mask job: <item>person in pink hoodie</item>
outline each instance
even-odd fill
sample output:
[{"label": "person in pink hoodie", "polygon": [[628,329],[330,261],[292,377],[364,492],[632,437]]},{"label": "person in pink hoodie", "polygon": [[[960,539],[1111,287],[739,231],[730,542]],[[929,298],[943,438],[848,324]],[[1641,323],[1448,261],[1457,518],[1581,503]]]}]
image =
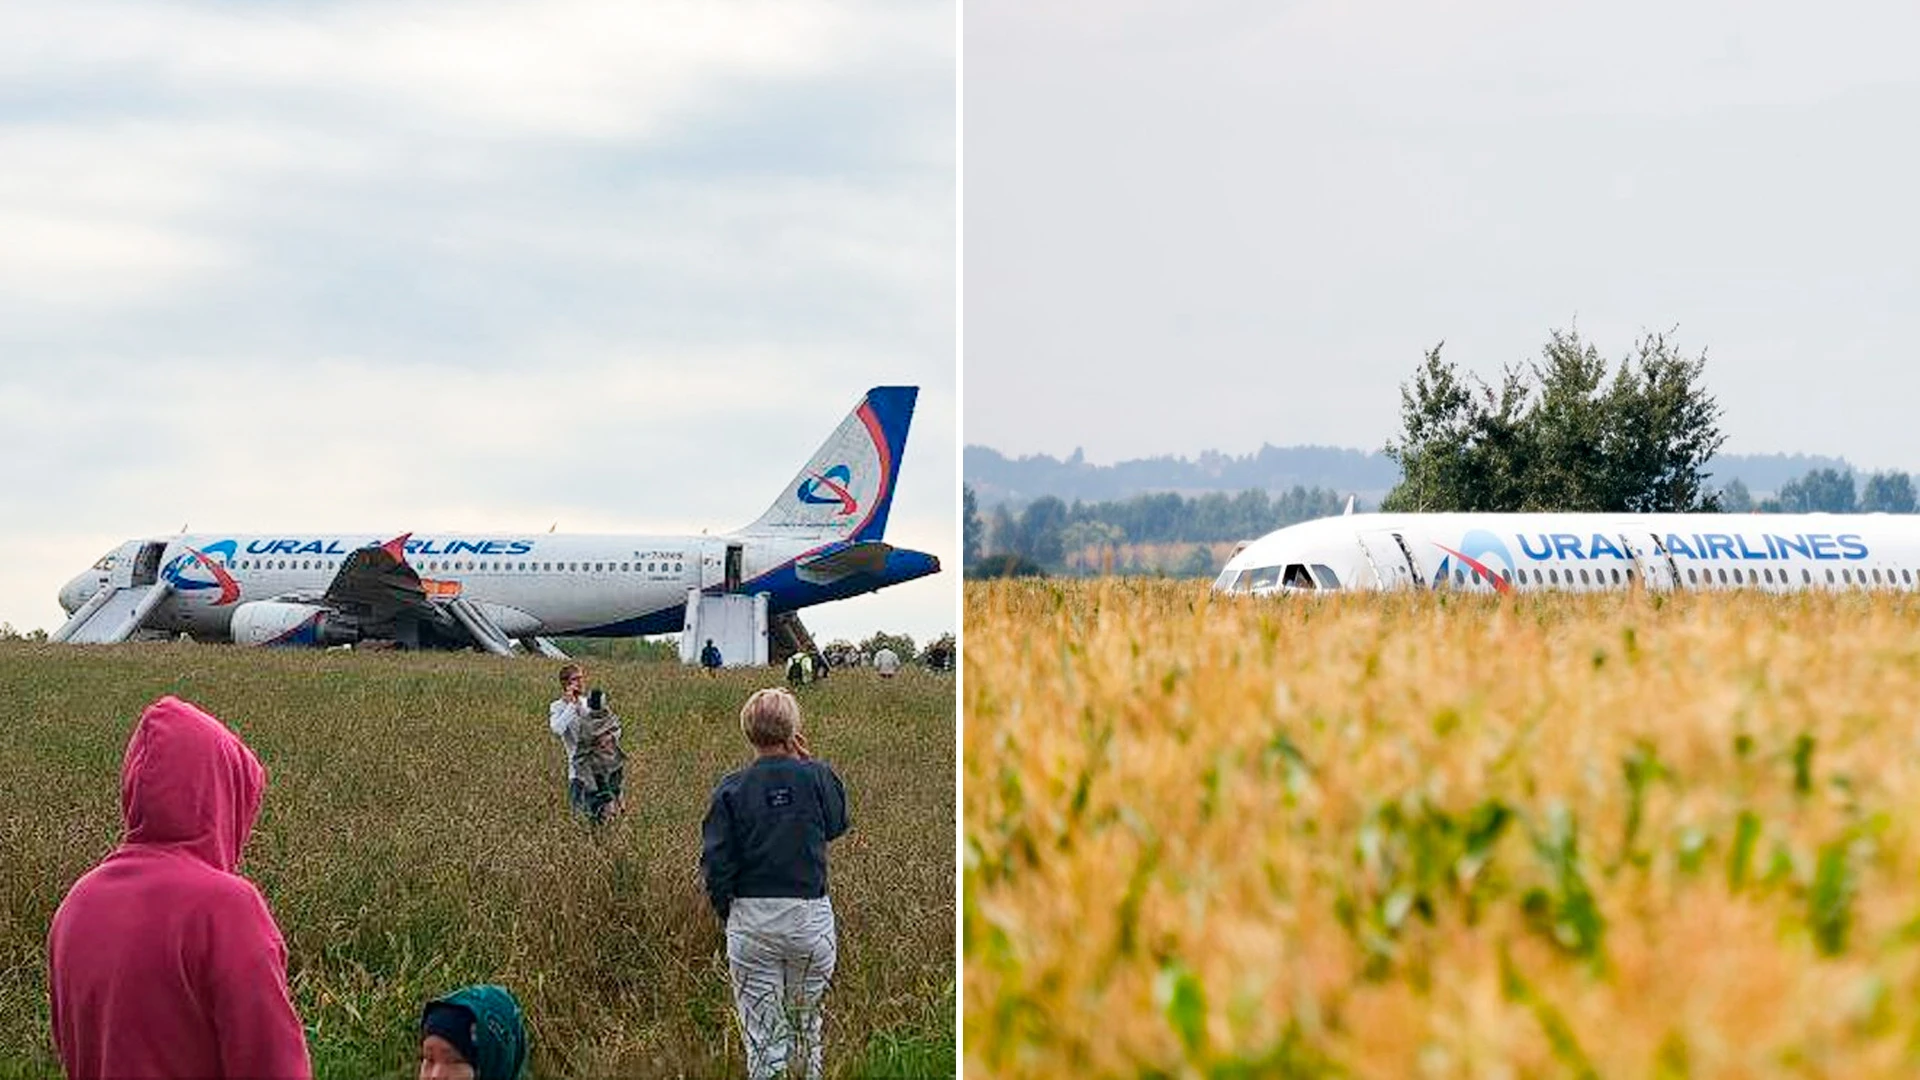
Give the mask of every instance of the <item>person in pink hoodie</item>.
[{"label": "person in pink hoodie", "polygon": [[124,833],[120,846],[73,885],[53,918],[48,943],[52,1033],[62,1064],[71,1080],[107,1077],[311,1078],[304,1033],[288,992],[286,944],[258,888],[236,872],[264,792],[266,771],[238,735],[194,705],[166,695],[145,710],[130,739],[120,774]]}]

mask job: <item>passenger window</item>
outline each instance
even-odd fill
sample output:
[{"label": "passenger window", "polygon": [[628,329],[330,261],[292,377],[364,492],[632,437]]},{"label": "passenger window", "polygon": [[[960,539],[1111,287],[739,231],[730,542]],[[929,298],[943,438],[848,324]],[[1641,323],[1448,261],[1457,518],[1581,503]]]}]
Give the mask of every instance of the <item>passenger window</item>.
[{"label": "passenger window", "polygon": [[1465,585],[1466,577],[1464,569],[1456,567],[1453,572],[1454,584],[1458,587]]},{"label": "passenger window", "polygon": [[1812,579],[1810,571],[1803,567],[1803,583],[1810,584],[1812,583]]},{"label": "passenger window", "polygon": [[1723,567],[1718,570],[1718,576],[1720,584],[1725,584],[1728,582],[1727,573]]},{"label": "passenger window", "polygon": [[1549,568],[1548,573],[1549,583],[1556,586],[1559,584],[1559,576],[1557,568]]},{"label": "passenger window", "polygon": [[1871,574],[1873,583],[1877,585],[1881,583],[1881,573],[1878,567],[1872,569]]},{"label": "passenger window", "polygon": [[1503,568],[1500,572],[1501,579],[1508,585],[1513,585],[1513,578],[1510,570]]},{"label": "passenger window", "polygon": [[1588,572],[1586,568],[1582,568],[1579,570],[1581,583],[1584,585],[1591,584]]}]

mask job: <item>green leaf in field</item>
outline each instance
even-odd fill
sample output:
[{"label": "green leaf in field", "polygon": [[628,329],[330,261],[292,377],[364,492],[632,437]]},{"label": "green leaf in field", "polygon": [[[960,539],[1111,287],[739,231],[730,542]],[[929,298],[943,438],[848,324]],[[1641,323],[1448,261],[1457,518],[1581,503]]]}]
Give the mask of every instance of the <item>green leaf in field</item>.
[{"label": "green leaf in field", "polygon": [[1190,1056],[1198,1056],[1204,1051],[1206,1043],[1206,1005],[1204,989],[1199,980],[1184,964],[1174,960],[1162,966],[1154,981],[1154,998]]},{"label": "green leaf in field", "polygon": [[1811,734],[1803,732],[1796,737],[1792,754],[1792,763],[1794,775],[1793,785],[1796,794],[1804,796],[1812,791],[1812,762],[1816,741]]},{"label": "green leaf in field", "polygon": [[1760,820],[1752,810],[1743,808],[1738,816],[1733,846],[1729,856],[1728,873],[1728,886],[1730,891],[1739,891],[1745,883],[1753,850],[1760,833]]},{"label": "green leaf in field", "polygon": [[1808,921],[1817,946],[1824,955],[1833,956],[1844,951],[1851,919],[1851,902],[1855,889],[1848,853],[1851,837],[1842,837],[1823,846],[1819,854],[1814,880],[1809,893]]}]

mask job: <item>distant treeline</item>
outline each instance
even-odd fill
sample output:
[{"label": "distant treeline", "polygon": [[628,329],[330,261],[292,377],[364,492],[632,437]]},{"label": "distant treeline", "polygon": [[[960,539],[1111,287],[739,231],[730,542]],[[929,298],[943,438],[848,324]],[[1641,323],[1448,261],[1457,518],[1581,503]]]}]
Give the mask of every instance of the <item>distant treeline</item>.
[{"label": "distant treeline", "polygon": [[[1043,454],[1011,458],[987,446],[969,445],[962,456],[965,478],[983,509],[1008,501],[1020,506],[1048,494],[1066,501],[1120,502],[1149,492],[1234,493],[1256,488],[1274,492],[1325,487],[1344,495],[1358,493],[1363,503],[1374,504],[1401,480],[1401,468],[1383,453],[1322,446],[1264,447],[1241,457],[1207,450],[1194,459],[1169,455],[1100,465],[1088,464],[1078,451],[1064,460]],[[1823,455],[1777,454],[1719,454],[1710,459],[1706,470],[1715,486],[1729,486],[1736,480],[1749,492],[1772,493],[1818,469],[1850,474],[1855,469],[1842,458]]]},{"label": "distant treeline", "polygon": [[[1052,495],[1034,499],[1017,512],[1003,502],[981,519],[969,488],[966,506],[966,565],[972,566],[984,555],[1002,555],[1025,561],[1042,570],[1059,570],[1073,554],[1130,545],[1227,544],[1262,535],[1286,525],[1340,513],[1344,499],[1332,489],[1296,487],[1273,496],[1261,489],[1187,497],[1169,493],[1139,495],[1125,500],[1068,503]],[[1193,572],[1207,572],[1196,562]]]}]

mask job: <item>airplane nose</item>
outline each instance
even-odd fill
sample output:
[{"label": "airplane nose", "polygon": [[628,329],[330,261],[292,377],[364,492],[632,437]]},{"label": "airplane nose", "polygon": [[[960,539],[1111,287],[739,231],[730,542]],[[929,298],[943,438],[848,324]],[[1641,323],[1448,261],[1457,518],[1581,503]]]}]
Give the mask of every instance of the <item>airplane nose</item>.
[{"label": "airplane nose", "polygon": [[58,599],[63,609],[70,615],[85,603],[81,595],[83,584],[80,578],[71,579],[61,590]]}]

